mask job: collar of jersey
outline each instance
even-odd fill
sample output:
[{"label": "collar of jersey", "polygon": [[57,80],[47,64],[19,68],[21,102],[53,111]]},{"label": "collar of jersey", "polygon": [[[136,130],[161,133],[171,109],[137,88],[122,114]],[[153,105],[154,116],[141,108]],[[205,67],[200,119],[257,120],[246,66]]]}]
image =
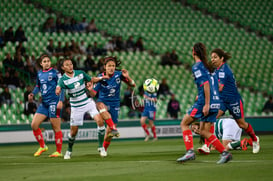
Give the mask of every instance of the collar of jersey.
[{"label": "collar of jersey", "polygon": [[43,70],[43,72],[47,72],[51,70],[52,68],[53,67],[49,68],[48,70]]}]

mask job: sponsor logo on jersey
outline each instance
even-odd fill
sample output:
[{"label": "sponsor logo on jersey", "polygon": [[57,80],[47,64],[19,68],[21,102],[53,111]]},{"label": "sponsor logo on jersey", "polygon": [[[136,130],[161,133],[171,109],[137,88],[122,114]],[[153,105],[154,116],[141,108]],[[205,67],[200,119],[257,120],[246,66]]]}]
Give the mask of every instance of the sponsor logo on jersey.
[{"label": "sponsor logo on jersey", "polygon": [[202,76],[202,74],[200,70],[198,70],[194,72],[195,77],[198,78]]},{"label": "sponsor logo on jersey", "polygon": [[225,73],[223,72],[219,72],[219,78],[225,78]]}]

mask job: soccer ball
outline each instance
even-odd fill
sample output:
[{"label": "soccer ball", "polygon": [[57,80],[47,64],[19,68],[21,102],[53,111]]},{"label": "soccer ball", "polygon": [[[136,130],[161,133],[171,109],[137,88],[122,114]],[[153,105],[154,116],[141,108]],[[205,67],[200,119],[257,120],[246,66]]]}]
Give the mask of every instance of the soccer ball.
[{"label": "soccer ball", "polygon": [[159,89],[159,84],[157,80],[153,78],[148,78],[150,79],[146,79],[143,85],[144,91],[146,91],[150,93],[154,93],[158,91]]}]

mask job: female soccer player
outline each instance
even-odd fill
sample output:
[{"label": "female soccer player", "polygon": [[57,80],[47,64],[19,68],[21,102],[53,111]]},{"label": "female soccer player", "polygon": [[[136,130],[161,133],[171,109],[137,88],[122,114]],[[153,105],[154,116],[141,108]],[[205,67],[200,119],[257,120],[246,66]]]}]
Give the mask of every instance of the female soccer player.
[{"label": "female soccer player", "polygon": [[217,137],[210,132],[211,125],[216,122],[216,118],[220,105],[220,101],[218,89],[218,84],[216,75],[214,73],[210,73],[210,68],[208,64],[206,51],[206,47],[201,43],[196,43],[193,48],[192,56],[194,57],[195,63],[192,68],[192,71],[198,91],[198,95],[197,99],[195,103],[185,116],[181,122],[181,128],[183,133],[183,137],[186,148],[187,151],[185,155],[177,159],[177,162],[184,162],[195,159],[195,155],[193,145],[193,140],[192,133],[189,126],[194,120],[200,119],[200,135],[209,140],[212,145],[221,153],[221,159],[216,163],[222,164],[227,162],[232,159],[232,155],[228,152],[222,144],[217,138]]},{"label": "female soccer player", "polygon": [[57,151],[50,155],[50,157],[58,157],[62,156],[61,149],[62,151],[62,142],[63,134],[62,136],[61,125],[60,112],[62,105],[62,101],[64,100],[64,96],[63,92],[60,96],[55,95],[55,91],[59,77],[57,71],[51,67],[51,61],[48,55],[44,54],[39,58],[39,65],[43,68],[38,73],[37,79],[36,81],[36,85],[33,91],[28,96],[29,101],[33,101],[33,96],[37,94],[40,90],[42,98],[42,102],[38,108],[34,116],[32,121],[31,126],[33,130],[33,134],[40,145],[40,147],[34,154],[35,157],[40,156],[44,152],[48,150],[48,148],[45,144],[42,133],[39,127],[40,125],[46,118],[50,118],[50,121],[55,134],[55,140]]},{"label": "female soccer player", "polygon": [[157,95],[156,91],[155,93],[150,93],[146,91],[144,91],[144,110],[142,113],[140,121],[141,125],[144,130],[146,134],[144,141],[148,141],[150,139],[150,135],[147,124],[146,123],[147,118],[149,121],[149,127],[151,128],[153,135],[153,141],[156,141],[157,139],[156,132],[156,128],[154,124],[156,113],[156,109]]},{"label": "female soccer player", "polygon": [[[60,79],[56,88],[56,94],[59,95],[62,89],[67,89],[70,97],[71,110],[70,129],[70,134],[68,140],[68,149],[65,154],[64,159],[71,159],[72,153],[72,148],[78,131],[78,127],[83,125],[83,117],[86,112],[92,116],[96,122],[98,126],[98,133],[99,147],[101,150],[100,155],[105,158],[106,154],[103,148],[103,143],[105,132],[105,128],[103,120],[97,110],[95,102],[87,96],[85,87],[85,83],[91,81],[91,77],[87,75],[84,71],[78,70],[74,70],[72,62],[69,58],[64,58],[59,60],[59,68],[61,72],[64,72],[63,76]],[[96,82],[104,78],[108,78],[106,76],[98,78],[96,77],[92,78],[92,81]]]},{"label": "female soccer player", "polygon": [[[237,150],[241,149],[243,150],[247,150],[247,146],[252,146],[252,139],[243,139],[241,142],[241,137],[242,129],[240,128],[235,120],[230,118],[225,118],[221,119],[218,119],[215,123],[215,129],[214,133],[218,139],[222,139],[222,143],[226,148],[228,150]],[[193,124],[192,122],[191,129],[192,131],[197,134],[200,134],[200,123],[198,122],[194,122]],[[204,150],[207,152],[203,152],[201,153],[208,154],[210,153],[210,150],[208,146],[207,149]]]},{"label": "female soccer player", "polygon": [[226,61],[232,57],[229,53],[223,51],[222,49],[216,48],[211,53],[211,58],[212,64],[216,67],[217,67],[216,73],[218,77],[219,81],[219,84],[220,98],[223,102],[219,110],[217,117],[218,118],[224,114],[227,109],[236,121],[239,127],[245,130],[246,133],[252,138],[253,142],[253,153],[258,153],[260,149],[259,140],[258,136],[256,136],[251,124],[247,123],[244,118],[243,106],[243,102],[237,88],[235,79],[232,71],[228,65],[227,65]]},{"label": "female soccer player", "polygon": [[95,85],[93,90],[92,86],[88,87],[90,94],[94,97],[98,92],[97,107],[101,115],[106,122],[114,122],[113,125],[108,124],[106,132],[107,133],[104,140],[103,146],[106,151],[109,146],[111,142],[113,136],[119,137],[119,134],[111,134],[111,127],[116,127],[118,122],[118,113],[120,109],[120,91],[121,81],[124,81],[128,86],[135,87],[135,82],[131,79],[127,70],[123,69],[120,71],[115,69],[121,64],[121,61],[114,57],[111,56],[104,58],[104,66],[105,72],[101,73],[99,77],[106,75],[110,77],[109,79],[102,80]]}]

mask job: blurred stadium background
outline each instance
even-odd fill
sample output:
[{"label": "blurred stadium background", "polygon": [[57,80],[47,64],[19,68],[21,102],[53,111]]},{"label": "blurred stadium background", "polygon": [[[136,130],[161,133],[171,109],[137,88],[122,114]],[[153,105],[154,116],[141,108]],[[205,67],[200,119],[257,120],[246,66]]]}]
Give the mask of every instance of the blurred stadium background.
[{"label": "blurred stadium background", "polygon": [[[273,95],[273,14],[272,10],[273,1],[269,0],[227,0],[183,0],[179,1],[165,0],[64,0],[1,0],[0,5],[0,26],[4,32],[11,26],[15,29],[21,24],[29,41],[22,42],[27,54],[37,57],[46,50],[49,39],[53,39],[55,48],[59,40],[63,44],[72,40],[79,43],[84,40],[86,44],[92,44],[96,41],[101,48],[114,36],[121,36],[124,41],[131,35],[135,42],[140,36],[143,40],[145,51],[122,51],[106,52],[107,55],[117,55],[123,62],[122,68],[128,69],[131,75],[135,80],[137,85],[141,85],[146,78],[154,77],[160,80],[165,77],[172,91],[180,102],[183,114],[190,107],[197,93],[193,81],[189,67],[192,63],[191,51],[194,43],[203,42],[207,47],[209,51],[218,46],[231,53],[233,57],[230,61],[230,65],[234,72],[239,85],[239,89],[244,101],[246,116],[273,116],[273,113],[265,114],[261,110],[269,95]],[[48,17],[52,17],[54,21],[59,17],[73,18],[79,23],[84,15],[88,21],[94,18],[99,32],[94,33],[70,32],[66,33],[62,32],[44,32],[42,28]],[[18,88],[10,90],[13,102],[11,105],[3,104],[0,110],[0,121],[1,125],[10,124],[22,124],[31,122],[33,115],[27,116],[23,113],[24,109],[24,95],[25,89]],[[183,65],[173,67],[160,65],[161,57],[164,53],[175,49]],[[0,52],[0,67],[4,74],[5,70],[2,63],[7,53],[14,55],[17,43],[7,42]],[[158,119],[166,118],[168,98],[159,103],[157,114]],[[121,109],[120,119],[128,119],[128,109],[125,105]],[[32,83],[27,71],[20,71],[20,77],[24,78],[26,83]],[[122,97],[127,86],[122,86],[121,95]],[[91,76],[95,75],[99,72],[88,71]],[[86,55],[80,55],[82,62],[86,59]],[[53,64],[57,61],[57,57],[52,57]],[[96,63],[102,56],[95,56]]]}]

